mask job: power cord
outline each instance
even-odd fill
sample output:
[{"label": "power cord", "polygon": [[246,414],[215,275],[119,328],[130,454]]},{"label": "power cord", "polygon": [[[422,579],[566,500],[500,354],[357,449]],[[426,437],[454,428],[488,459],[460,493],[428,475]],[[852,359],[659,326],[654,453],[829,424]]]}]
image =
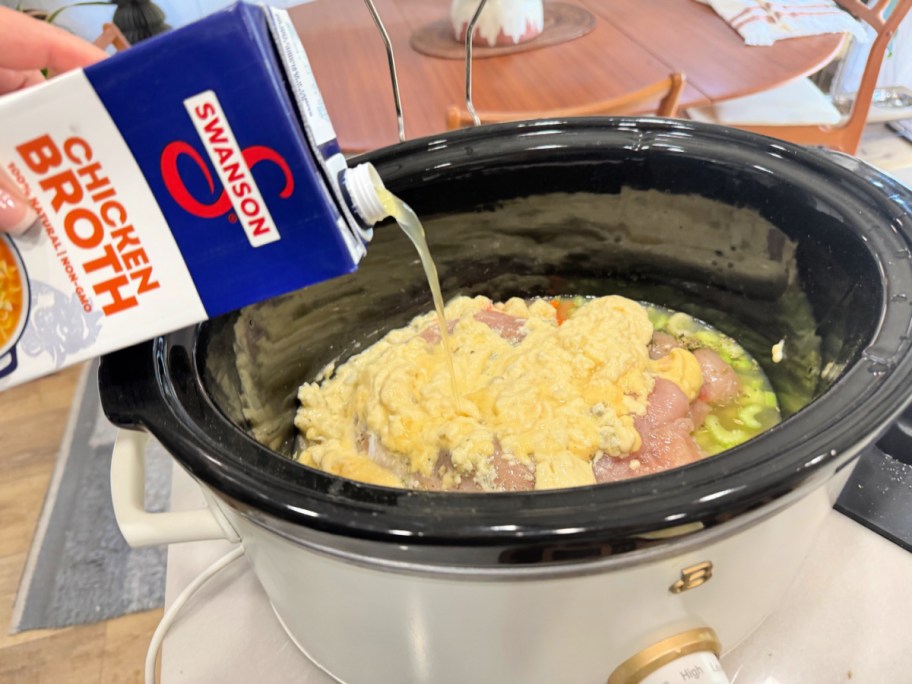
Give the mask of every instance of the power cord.
[{"label": "power cord", "polygon": [[155,666],[159,651],[164,638],[186,602],[210,579],[234,561],[243,556],[243,548],[239,546],[216,561],[200,574],[181,592],[173,603],[164,614],[155,631],[150,642],[145,662],[145,684],[155,684]]}]

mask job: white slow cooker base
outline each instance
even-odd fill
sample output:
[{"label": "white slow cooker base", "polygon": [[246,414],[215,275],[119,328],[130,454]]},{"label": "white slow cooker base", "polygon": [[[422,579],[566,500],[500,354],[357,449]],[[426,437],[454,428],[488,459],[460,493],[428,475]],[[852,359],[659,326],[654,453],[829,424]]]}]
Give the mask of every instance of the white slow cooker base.
[{"label": "white slow cooker base", "polygon": [[[779,608],[750,638],[723,657],[723,664],[734,682],[799,681],[811,684],[847,681],[850,675],[854,681],[901,681],[912,668],[912,652],[900,648],[899,637],[912,626],[907,607],[912,604],[912,555],[833,511],[828,515],[807,562]],[[210,582],[186,607],[165,642],[162,663],[162,684],[207,681],[235,682],[329,684],[335,681],[301,654],[283,630],[246,560],[241,560]],[[171,601],[201,570],[232,547],[224,542],[198,542],[172,546],[169,552],[167,598]],[[196,485],[177,468],[173,491],[174,509],[194,508],[201,500]],[[358,644],[350,644],[352,658],[359,658]]]},{"label": "white slow cooker base", "polygon": [[314,658],[309,654],[307,650],[296,638],[285,622],[280,613],[270,601],[270,606],[277,621],[284,631],[287,637],[310,662],[312,666],[323,673],[332,681],[341,684],[347,684],[344,681],[334,676],[328,669],[323,666]]}]

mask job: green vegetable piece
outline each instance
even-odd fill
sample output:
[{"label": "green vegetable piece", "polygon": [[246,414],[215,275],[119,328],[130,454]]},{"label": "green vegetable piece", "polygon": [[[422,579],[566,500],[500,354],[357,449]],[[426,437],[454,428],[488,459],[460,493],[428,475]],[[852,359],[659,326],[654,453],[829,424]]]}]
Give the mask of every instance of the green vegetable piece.
[{"label": "green vegetable piece", "polygon": [[742,430],[729,430],[722,426],[717,416],[710,415],[705,418],[703,427],[708,430],[711,435],[719,444],[725,448],[730,448],[744,441],[748,438],[748,434]]},{"label": "green vegetable piece", "polygon": [[757,419],[757,415],[767,407],[761,404],[750,404],[742,409],[738,415],[738,419],[745,427],[753,429],[759,429],[763,426]]},{"label": "green vegetable piece", "polygon": [[665,326],[665,330],[672,335],[681,336],[689,336],[693,334],[695,326],[692,317],[683,313],[677,312],[670,316]]}]

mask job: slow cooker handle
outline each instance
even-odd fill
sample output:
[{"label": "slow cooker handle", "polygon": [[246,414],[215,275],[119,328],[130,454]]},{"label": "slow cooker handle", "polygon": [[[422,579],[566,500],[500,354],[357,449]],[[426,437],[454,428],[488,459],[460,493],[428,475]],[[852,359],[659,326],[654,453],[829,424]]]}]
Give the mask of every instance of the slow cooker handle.
[{"label": "slow cooker handle", "polygon": [[114,512],[119,527],[124,537],[131,547],[142,547],[192,541],[223,539],[234,542],[239,540],[237,534],[214,506],[188,511],[156,513],[146,512],[144,502],[145,480],[145,451],[148,441],[148,433],[123,429],[118,431],[113,451],[111,469],[111,488]]}]

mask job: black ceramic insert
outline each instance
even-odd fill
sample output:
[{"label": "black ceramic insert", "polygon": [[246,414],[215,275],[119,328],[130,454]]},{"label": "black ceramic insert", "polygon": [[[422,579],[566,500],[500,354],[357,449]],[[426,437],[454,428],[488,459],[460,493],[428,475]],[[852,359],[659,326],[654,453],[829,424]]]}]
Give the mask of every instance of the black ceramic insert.
[{"label": "black ceramic insert", "polygon": [[912,551],[912,410],[907,410],[876,445],[868,449],[862,454],[856,467],[836,503],[836,509],[908,551]]}]

